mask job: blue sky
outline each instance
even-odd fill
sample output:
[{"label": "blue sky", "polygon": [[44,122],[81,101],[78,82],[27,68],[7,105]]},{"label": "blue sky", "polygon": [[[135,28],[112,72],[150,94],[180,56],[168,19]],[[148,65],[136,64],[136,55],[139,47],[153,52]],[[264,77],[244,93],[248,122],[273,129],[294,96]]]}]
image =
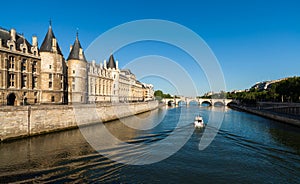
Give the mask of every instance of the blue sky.
[{"label": "blue sky", "polygon": [[[56,1],[16,1],[12,7],[11,2],[1,2],[0,26],[9,29],[13,27],[19,32],[24,34],[29,40],[32,35],[37,35],[41,45],[47,30],[51,17],[54,31],[65,58],[67,58],[70,44],[74,42],[77,27],[79,31],[80,42],[85,49],[95,39],[104,32],[120,24],[140,19],[162,19],[176,22],[185,26],[192,30],[202,37],[212,50],[217,58],[223,70],[228,90],[249,88],[255,83],[259,81],[276,79],[295,75],[299,76],[300,66],[300,3],[296,1],[261,1],[257,0],[241,1],[222,0],[198,1],[161,1],[157,0],[145,1],[132,0],[122,1]],[[123,66],[139,53],[154,54],[155,49],[151,50],[157,43],[152,44],[147,43],[143,45],[152,51],[147,53],[141,46],[129,46],[125,52],[116,52],[116,57]],[[209,90],[200,71],[199,74],[193,74],[193,67],[187,62],[181,61],[191,75],[193,79],[197,81],[197,87],[200,94]],[[161,83],[157,83],[157,87],[171,93],[173,89]],[[155,50],[160,54],[165,54]]]}]

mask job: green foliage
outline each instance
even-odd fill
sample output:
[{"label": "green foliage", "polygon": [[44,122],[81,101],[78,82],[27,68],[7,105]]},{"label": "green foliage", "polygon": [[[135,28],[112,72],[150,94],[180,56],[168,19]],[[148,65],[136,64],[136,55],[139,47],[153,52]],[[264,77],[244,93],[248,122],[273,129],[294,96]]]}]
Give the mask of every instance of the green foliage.
[{"label": "green foliage", "polygon": [[271,85],[267,90],[259,91],[255,89],[251,89],[250,91],[246,92],[231,93],[227,93],[227,98],[236,99],[242,101],[240,102],[249,103],[255,103],[258,101],[267,101],[288,102],[300,102],[300,77],[292,77],[282,81],[271,84]]},{"label": "green foliage", "polygon": [[154,93],[154,97],[155,95],[156,99],[161,100],[163,98],[174,98],[169,94],[164,94],[161,90],[156,90]]}]

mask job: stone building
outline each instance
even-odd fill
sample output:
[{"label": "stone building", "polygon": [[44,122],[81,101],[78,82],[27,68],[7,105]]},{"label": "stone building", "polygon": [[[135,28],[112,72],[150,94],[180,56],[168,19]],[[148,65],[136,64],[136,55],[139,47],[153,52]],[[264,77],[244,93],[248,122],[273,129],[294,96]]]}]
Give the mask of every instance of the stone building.
[{"label": "stone building", "polygon": [[114,57],[111,53],[107,63],[106,60],[98,65],[95,61],[89,62],[86,59],[77,34],[74,44],[70,48],[70,52],[66,62],[53,31],[50,23],[48,30],[39,50],[36,36],[32,36],[32,45],[27,41],[23,35],[17,33],[15,29],[7,30],[0,28],[0,105],[55,104],[79,103],[120,102],[135,102],[153,99],[151,96],[153,89],[137,80],[134,74],[129,69],[120,70],[118,66],[118,61],[115,61]]},{"label": "stone building", "polygon": [[40,68],[41,70],[41,60],[38,49],[37,37],[35,36],[32,37],[32,45],[27,41],[23,35],[17,33],[15,29],[7,30],[0,27],[0,96],[0,105],[19,105],[28,103],[33,104],[40,103],[41,98],[39,93],[41,85],[40,79],[41,75]]},{"label": "stone building", "polygon": [[143,94],[144,98],[144,101],[150,101],[154,99],[154,89],[152,84],[147,84],[143,83],[144,89],[144,96]]},{"label": "stone building", "polygon": [[68,98],[67,87],[67,66],[65,60],[63,56],[60,48],[52,30],[52,27],[50,23],[48,31],[40,48],[41,66],[40,74],[41,84],[41,95],[40,102],[44,104],[49,103],[59,103],[57,104],[67,103]]},{"label": "stone building", "polygon": [[120,80],[118,81],[119,83],[119,98],[121,102],[134,102],[143,101],[143,86],[141,82],[137,81],[135,75],[128,69],[124,69],[120,71]]},{"label": "stone building", "polygon": [[77,33],[75,43],[70,48],[70,52],[69,56],[67,60],[68,72],[68,102],[71,103],[86,103],[88,99],[86,98],[88,97],[87,90],[87,66],[88,64],[84,55],[84,53],[79,40],[78,38],[78,34]]},{"label": "stone building", "polygon": [[112,72],[107,68],[105,60],[103,66],[102,64],[98,65],[93,60],[90,64],[89,62],[87,67],[88,83],[88,102],[90,103],[107,102],[111,102],[112,98],[112,94],[113,88],[112,90],[113,83]]}]

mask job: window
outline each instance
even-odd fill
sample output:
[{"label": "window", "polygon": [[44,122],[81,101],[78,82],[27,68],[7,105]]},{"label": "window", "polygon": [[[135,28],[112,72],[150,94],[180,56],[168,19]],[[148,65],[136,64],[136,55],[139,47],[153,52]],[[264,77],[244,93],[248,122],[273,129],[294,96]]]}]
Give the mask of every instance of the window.
[{"label": "window", "polygon": [[9,69],[14,69],[14,63],[15,65],[14,57],[13,56],[9,56]]},{"label": "window", "polygon": [[71,71],[74,73],[72,74],[75,74],[75,70]]},{"label": "window", "polygon": [[26,71],[26,59],[23,59],[21,63],[21,69],[22,71]]},{"label": "window", "polygon": [[49,82],[49,88],[52,88],[52,82]]},{"label": "window", "polygon": [[9,85],[10,87],[14,87],[14,83],[15,75],[13,74],[9,74]]},{"label": "window", "polygon": [[34,92],[34,96],[37,96],[37,92]]},{"label": "window", "polygon": [[27,76],[25,75],[22,76],[22,81],[21,86],[22,88],[26,87],[27,80]]},{"label": "window", "polygon": [[54,102],[55,101],[55,97],[53,95],[51,98],[51,102]]},{"label": "window", "polygon": [[23,49],[23,53],[26,53],[26,49],[24,47]]},{"label": "window", "polygon": [[13,45],[10,45],[10,49],[12,52],[13,48]]},{"label": "window", "polygon": [[75,78],[72,78],[72,82],[75,82]]},{"label": "window", "polygon": [[75,90],[75,84],[72,85],[72,90]]},{"label": "window", "polygon": [[36,51],[34,51],[34,55],[36,56]]},{"label": "window", "polygon": [[49,79],[52,80],[52,74],[49,74]]},{"label": "window", "polygon": [[52,65],[49,65],[49,69],[53,68],[52,67]]},{"label": "window", "polygon": [[33,79],[33,83],[32,87],[35,88],[37,87],[37,81],[38,83],[37,77],[34,77]]},{"label": "window", "polygon": [[33,71],[34,73],[37,72],[37,61],[33,61]]}]

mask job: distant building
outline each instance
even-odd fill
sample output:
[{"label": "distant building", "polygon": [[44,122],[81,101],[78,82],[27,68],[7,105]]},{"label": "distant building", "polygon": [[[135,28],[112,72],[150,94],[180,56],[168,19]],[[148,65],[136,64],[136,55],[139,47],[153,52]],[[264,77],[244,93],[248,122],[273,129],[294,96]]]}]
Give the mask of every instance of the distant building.
[{"label": "distant building", "polygon": [[0,105],[53,104],[82,103],[115,102],[133,102],[146,101],[154,99],[154,95],[153,86],[149,84],[144,84],[137,80],[134,74],[129,69],[120,70],[118,66],[118,61],[115,61],[114,57],[111,53],[107,64],[106,60],[98,66],[95,61],[89,62],[86,59],[77,34],[74,44],[70,48],[70,52],[66,62],[57,41],[54,35],[51,24],[50,24],[46,35],[39,50],[36,36],[32,36],[32,45],[27,41],[23,35],[16,33],[16,29],[7,30],[0,28]]},{"label": "distant building", "polygon": [[154,100],[154,89],[152,84],[143,84],[144,88],[144,95],[145,101],[149,101]]},{"label": "distant building", "polygon": [[279,82],[283,80],[285,80],[288,78],[282,78],[284,79],[280,79],[268,81],[259,82],[255,84],[255,85],[251,87],[251,89],[255,89],[259,91],[261,91],[265,90],[270,89],[273,83],[275,83]]}]

